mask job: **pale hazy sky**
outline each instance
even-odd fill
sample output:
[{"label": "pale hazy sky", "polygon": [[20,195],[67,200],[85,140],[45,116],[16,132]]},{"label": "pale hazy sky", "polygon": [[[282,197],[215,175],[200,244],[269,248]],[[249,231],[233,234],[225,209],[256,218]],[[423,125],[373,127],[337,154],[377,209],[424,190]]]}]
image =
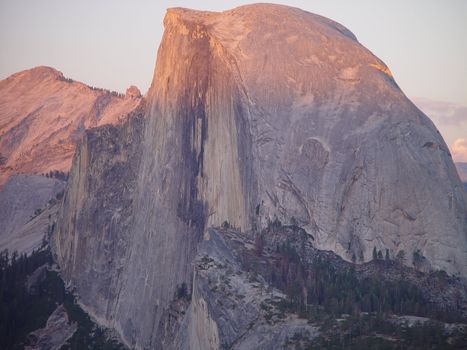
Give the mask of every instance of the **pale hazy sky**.
[{"label": "pale hazy sky", "polygon": [[[253,1],[218,1],[82,0],[78,1],[56,0],[0,0],[0,80],[17,71],[40,65],[51,66],[63,72],[65,76],[93,85],[123,92],[131,84],[137,85],[143,93],[148,89],[153,73],[157,48],[163,32],[162,21],[166,8],[178,6],[218,11],[236,7]],[[386,63],[393,73],[400,87],[411,98],[433,119],[450,145],[457,143],[465,148],[465,154],[457,157],[467,161],[467,1],[463,0],[313,0],[270,1],[298,7],[333,19],[347,27],[357,36],[358,40]]]}]

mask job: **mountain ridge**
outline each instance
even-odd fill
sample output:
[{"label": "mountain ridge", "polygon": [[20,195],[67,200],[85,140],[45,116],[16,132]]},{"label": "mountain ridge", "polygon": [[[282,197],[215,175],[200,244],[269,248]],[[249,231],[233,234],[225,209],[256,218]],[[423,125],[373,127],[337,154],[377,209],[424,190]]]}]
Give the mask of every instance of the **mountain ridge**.
[{"label": "mountain ridge", "polygon": [[10,175],[20,173],[32,173],[36,174],[47,173],[52,170],[69,171],[74,150],[85,129],[92,127],[109,123],[114,124],[121,123],[122,119],[137,106],[141,99],[140,94],[134,91],[127,96],[106,90],[92,87],[65,77],[61,72],[53,68],[44,66],[40,66],[16,73],[0,81],[0,151],[2,158],[0,180],[0,189]]}]

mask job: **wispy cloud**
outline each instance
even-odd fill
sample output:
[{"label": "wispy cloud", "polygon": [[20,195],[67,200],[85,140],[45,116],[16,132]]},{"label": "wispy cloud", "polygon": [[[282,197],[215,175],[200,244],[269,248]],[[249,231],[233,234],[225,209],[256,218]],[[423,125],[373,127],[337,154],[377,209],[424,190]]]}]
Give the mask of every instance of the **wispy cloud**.
[{"label": "wispy cloud", "polygon": [[411,99],[434,123],[440,131],[444,138],[447,144],[449,144],[453,158],[455,162],[467,161],[467,106],[462,105],[450,102],[435,100],[427,98],[416,97]]},{"label": "wispy cloud", "polygon": [[467,140],[463,138],[458,138],[460,139],[455,140],[453,144],[450,147],[453,158],[457,161],[463,162],[467,162]]},{"label": "wispy cloud", "polygon": [[467,106],[462,105],[450,102],[434,100],[426,98],[417,97],[412,99],[415,104],[436,123],[437,122],[443,124],[449,125],[458,126],[462,125],[467,126]]}]

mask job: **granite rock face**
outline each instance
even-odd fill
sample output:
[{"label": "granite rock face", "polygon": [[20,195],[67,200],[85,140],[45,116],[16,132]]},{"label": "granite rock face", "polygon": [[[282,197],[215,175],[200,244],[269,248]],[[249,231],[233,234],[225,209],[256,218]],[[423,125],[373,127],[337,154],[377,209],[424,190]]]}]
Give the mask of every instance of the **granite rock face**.
[{"label": "granite rock face", "polygon": [[122,282],[128,263],[129,246],[133,238],[133,214],[136,210],[134,200],[139,164],[141,160],[140,147],[142,132],[144,106],[142,104],[119,128],[109,125],[87,131],[77,150],[73,160],[73,169],[77,170],[71,172],[57,223],[57,229],[52,242],[56,259],[59,263],[65,282],[72,282],[77,295],[82,303],[83,308],[96,318],[103,325],[111,324],[116,315]]},{"label": "granite rock face", "polygon": [[55,202],[58,195],[64,192],[65,182],[52,178],[42,176],[26,174],[19,174],[10,176],[3,189],[0,192],[0,252],[7,248],[10,253],[16,251],[20,254],[24,253],[29,254],[35,249],[40,247],[44,238],[50,230],[55,220],[58,207]]},{"label": "granite rock face", "polygon": [[56,309],[49,317],[44,328],[39,329],[29,334],[28,336],[32,344],[25,346],[25,350],[43,350],[41,349],[59,350],[66,342],[70,338],[71,338],[78,328],[76,322],[70,322],[64,305],[59,305]]},{"label": "granite rock face", "polygon": [[169,10],[165,19],[166,32],[160,49],[152,88],[149,93],[150,108],[145,147],[156,159],[153,172],[147,179],[173,178],[171,171],[180,174],[170,163],[170,155],[191,153],[184,165],[196,168],[182,174],[192,178],[189,188],[180,187],[182,202],[186,205],[187,192],[196,192],[196,198],[202,202],[207,225],[220,225],[225,219],[236,227],[247,229],[262,226],[276,217],[285,223],[293,218],[315,237],[318,248],[332,250],[349,260],[354,254],[360,262],[370,260],[373,248],[389,250],[392,257],[402,250],[409,255],[418,250],[427,258],[432,268],[467,275],[467,209],[460,182],[447,147],[431,121],[409,101],[398,87],[386,65],[360,45],[352,33],[335,22],[297,9],[274,5],[251,5],[218,14],[177,9]]},{"label": "granite rock face", "polygon": [[[183,283],[192,284],[193,266],[197,245],[207,228],[226,222],[243,231],[254,231],[277,219],[285,223],[294,222],[312,235],[317,248],[331,250],[348,260],[366,261],[371,259],[373,248],[388,250],[392,257],[403,249],[408,257],[417,250],[432,269],[442,269],[451,274],[467,275],[467,211],[460,181],[445,143],[431,121],[407,99],[398,87],[386,65],[360,45],[352,32],[331,20],[293,8],[265,4],[245,6],[221,13],[201,12],[177,8],[168,10],[164,21],[165,31],[158,55],[154,77],[141,118],[132,118],[120,127],[102,127],[87,133],[74,158],[73,167],[60,216],[54,250],[65,280],[74,287],[84,308],[103,324],[115,328],[129,346],[141,349],[162,347],[161,329],[178,288]],[[191,335],[177,340],[194,348],[219,348],[221,339],[227,339],[206,310],[213,301],[205,298],[195,272],[190,317],[179,326],[182,332],[188,329]],[[202,336],[197,327],[211,330]]]},{"label": "granite rock face", "polygon": [[[305,318],[299,318],[294,314],[281,314],[277,306],[281,301],[285,301],[286,297],[282,292],[272,287],[259,275],[253,276],[251,271],[246,271],[237,256],[237,252],[225,242],[233,237],[214,229],[209,229],[200,245],[194,263],[194,275],[192,297],[192,301],[181,324],[181,330],[172,344],[166,344],[161,348],[186,349],[235,349],[239,350],[258,349],[294,349],[296,344],[289,344],[288,339],[296,333],[304,334],[307,340],[312,340],[318,333],[317,327],[309,324]],[[240,237],[232,234],[237,242],[244,242]],[[253,249],[252,240],[249,247],[243,249]]]},{"label": "granite rock face", "polygon": [[320,261],[343,274],[354,271],[359,281],[355,283],[355,287],[363,281],[374,279],[398,284],[402,280],[413,288],[423,290],[426,303],[449,314],[456,314],[464,320],[467,315],[467,287],[456,279],[441,273],[426,274],[393,261],[374,261],[356,266],[343,260],[332,252],[318,250],[313,247],[313,240],[302,230],[295,226],[283,226],[265,231],[260,251],[256,240],[249,235],[232,229],[209,229],[198,248],[198,253],[194,261],[194,276],[191,302],[180,325],[180,330],[173,343],[166,343],[160,348],[167,349],[287,349],[307,348],[316,341],[316,337],[327,330],[318,323],[309,321],[290,310],[284,310],[280,305],[289,300],[284,292],[276,289],[278,278],[284,270],[284,266],[280,267],[278,247],[286,247],[295,253],[303,267],[311,266]]},{"label": "granite rock face", "polygon": [[462,182],[467,182],[467,162],[456,162],[455,165],[458,172],[460,178]]}]

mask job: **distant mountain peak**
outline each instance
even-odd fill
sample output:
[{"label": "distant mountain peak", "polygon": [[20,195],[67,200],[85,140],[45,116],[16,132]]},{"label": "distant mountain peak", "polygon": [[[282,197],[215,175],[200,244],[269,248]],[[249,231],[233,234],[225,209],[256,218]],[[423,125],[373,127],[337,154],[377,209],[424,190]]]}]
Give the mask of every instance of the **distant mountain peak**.
[{"label": "distant mountain peak", "polygon": [[132,87],[126,92],[130,98],[123,98],[122,94],[114,93],[107,90],[92,87],[64,76],[62,72],[48,66],[40,66],[18,72],[0,82],[0,155],[2,160],[0,166],[0,189],[10,175],[20,173],[45,173],[51,170],[68,171],[71,165],[71,160],[76,144],[84,133],[85,129],[105,124],[118,124],[130,112],[135,109],[141,100],[141,94],[136,87]]},{"label": "distant mountain peak", "polygon": [[39,66],[21,71],[13,74],[5,79],[5,81],[12,80],[28,79],[41,80],[52,78],[60,79],[64,77],[63,73],[51,67],[45,66]]}]

